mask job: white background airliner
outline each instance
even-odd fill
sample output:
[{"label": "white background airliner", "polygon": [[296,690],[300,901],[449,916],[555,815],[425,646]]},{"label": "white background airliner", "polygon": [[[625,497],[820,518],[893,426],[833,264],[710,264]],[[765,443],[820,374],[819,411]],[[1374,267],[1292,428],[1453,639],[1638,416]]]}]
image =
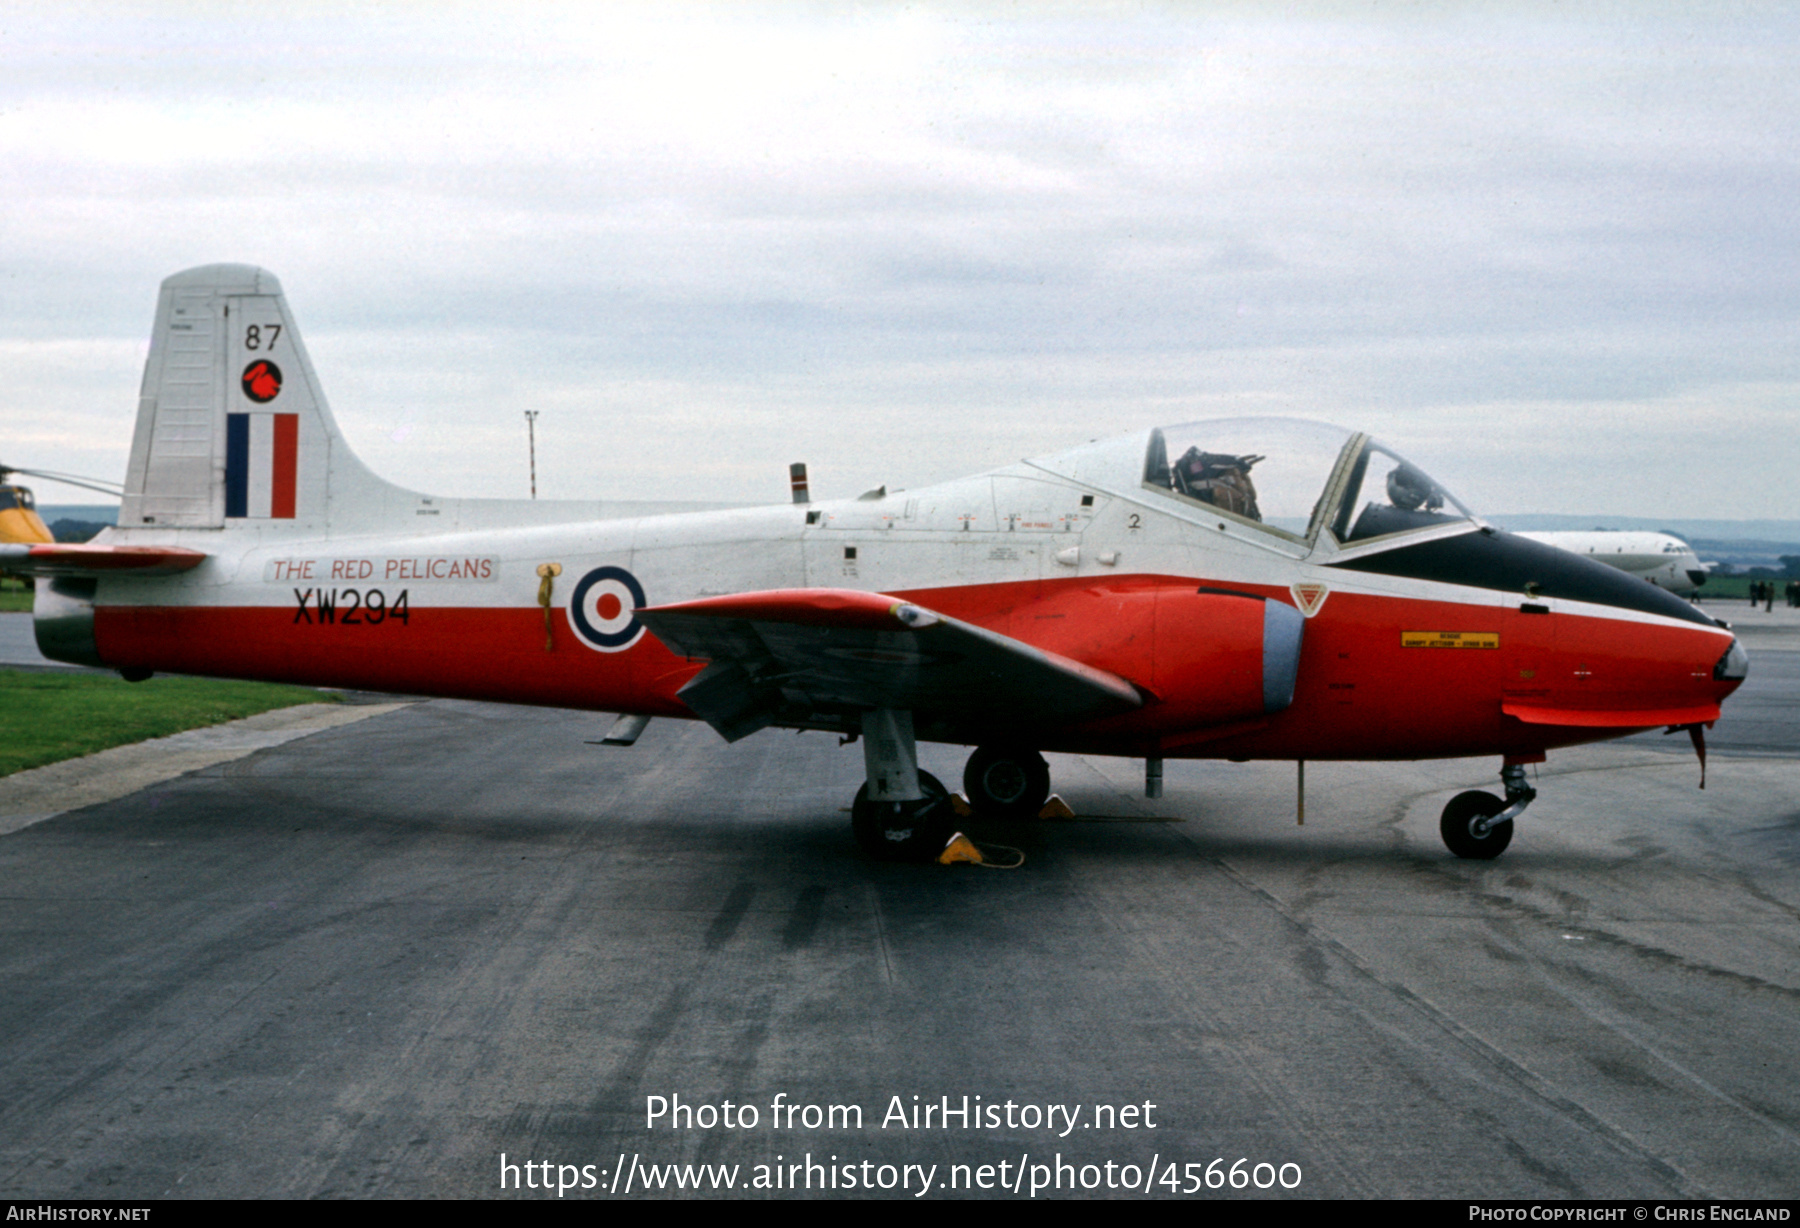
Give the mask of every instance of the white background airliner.
[{"label": "white background airliner", "polygon": [[1594,530],[1589,531],[1525,532],[1515,535],[1583,555],[1649,581],[1670,592],[1684,596],[1692,594],[1704,584],[1708,572],[1689,543],[1671,534],[1645,531]]}]

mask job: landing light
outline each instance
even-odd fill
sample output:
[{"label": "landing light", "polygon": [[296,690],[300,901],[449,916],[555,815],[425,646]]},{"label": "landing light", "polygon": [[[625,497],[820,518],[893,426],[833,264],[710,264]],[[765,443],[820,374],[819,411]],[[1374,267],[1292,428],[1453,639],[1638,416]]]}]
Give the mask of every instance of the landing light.
[{"label": "landing light", "polygon": [[938,623],[941,619],[936,615],[912,604],[898,603],[890,609],[894,616],[907,627],[914,629],[922,629]]},{"label": "landing light", "polygon": [[1748,658],[1739,641],[1734,638],[1731,645],[1715,665],[1713,675],[1716,680],[1745,679],[1748,671]]}]

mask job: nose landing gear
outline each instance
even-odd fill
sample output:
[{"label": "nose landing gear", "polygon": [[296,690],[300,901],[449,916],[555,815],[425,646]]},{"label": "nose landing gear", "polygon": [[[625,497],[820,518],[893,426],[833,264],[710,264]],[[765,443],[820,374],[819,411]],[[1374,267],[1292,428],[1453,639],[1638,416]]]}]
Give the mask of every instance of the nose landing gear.
[{"label": "nose landing gear", "polygon": [[1537,796],[1536,791],[1526,783],[1523,764],[1506,763],[1500,773],[1507,794],[1504,800],[1488,792],[1470,791],[1459,794],[1446,805],[1440,818],[1440,833],[1448,849],[1459,858],[1485,860],[1496,858],[1508,847],[1513,834],[1513,822]]}]

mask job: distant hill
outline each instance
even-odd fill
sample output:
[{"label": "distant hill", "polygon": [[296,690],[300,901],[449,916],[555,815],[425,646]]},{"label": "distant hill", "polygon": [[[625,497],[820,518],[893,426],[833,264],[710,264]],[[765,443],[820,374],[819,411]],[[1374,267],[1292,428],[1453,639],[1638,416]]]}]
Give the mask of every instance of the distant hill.
[{"label": "distant hill", "polygon": [[89,541],[109,525],[103,522],[76,520],[64,517],[49,521],[47,525],[55,541],[61,543],[77,543]]},{"label": "distant hill", "polygon": [[37,510],[56,542],[86,542],[105,528],[116,524],[119,508],[115,505],[49,505],[39,504]]},{"label": "distant hill", "polygon": [[47,525],[58,519],[63,519],[107,525],[116,525],[119,508],[117,504],[99,505],[55,505],[39,503],[36,510]]}]

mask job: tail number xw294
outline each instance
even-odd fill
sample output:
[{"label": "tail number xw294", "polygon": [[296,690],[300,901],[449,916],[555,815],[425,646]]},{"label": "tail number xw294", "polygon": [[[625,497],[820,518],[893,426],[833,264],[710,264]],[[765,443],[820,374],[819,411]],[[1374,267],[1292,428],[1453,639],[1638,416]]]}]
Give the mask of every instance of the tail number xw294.
[{"label": "tail number xw294", "polygon": [[292,623],[327,625],[377,625],[392,620],[409,626],[408,590],[402,589],[390,604],[383,590],[376,588],[361,590],[351,588],[339,589],[310,589],[293,591],[298,605]]}]

